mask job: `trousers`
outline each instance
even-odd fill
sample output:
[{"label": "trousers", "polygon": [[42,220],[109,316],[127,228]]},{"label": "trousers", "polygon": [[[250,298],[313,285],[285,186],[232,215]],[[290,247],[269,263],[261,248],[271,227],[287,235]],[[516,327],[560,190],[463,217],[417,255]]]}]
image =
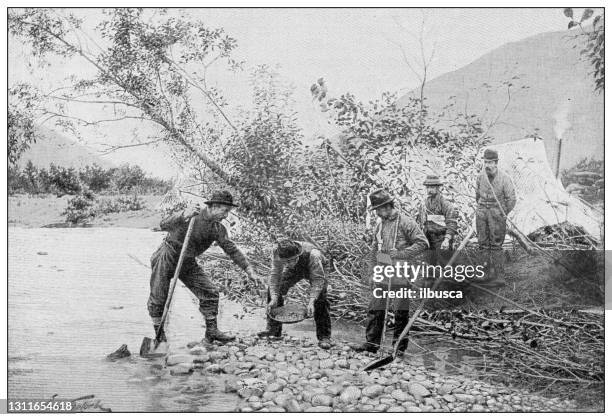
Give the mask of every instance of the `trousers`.
[{"label": "trousers", "polygon": [[[152,256],[151,261],[152,272],[150,279],[150,293],[147,304],[149,314],[155,323],[161,319],[167,297],[171,279],[174,275],[178,261],[178,254],[169,243],[164,242]],[[206,319],[216,318],[218,313],[219,289],[208,277],[203,271],[194,258],[185,258],[178,277],[199,300],[199,309]]]},{"label": "trousers", "polygon": [[[327,297],[327,287],[325,286],[314,303],[314,317],[317,339],[320,340],[331,337],[331,319],[329,311],[330,306]],[[294,276],[281,277],[281,286],[279,300],[279,306],[284,306],[284,298],[291,287],[301,280],[301,278]],[[280,335],[282,331],[282,323],[276,321],[267,316],[267,329],[276,335]],[[267,299],[267,303],[272,299],[268,290]]]}]

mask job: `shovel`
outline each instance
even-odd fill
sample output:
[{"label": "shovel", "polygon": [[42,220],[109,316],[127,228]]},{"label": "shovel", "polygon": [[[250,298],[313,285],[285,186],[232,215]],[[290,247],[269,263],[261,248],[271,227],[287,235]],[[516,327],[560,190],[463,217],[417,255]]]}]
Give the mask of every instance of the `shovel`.
[{"label": "shovel", "polygon": [[[423,299],[413,315],[412,316],[404,329],[398,338],[394,346],[392,354],[383,358],[373,361],[363,369],[367,372],[385,366],[393,362],[397,356],[399,345],[408,333],[413,324],[420,313],[427,299]],[[451,258],[446,265],[449,266],[455,261],[460,252],[465,246],[475,231],[475,227],[473,225],[464,239],[455,251]],[[431,288],[434,290],[436,289],[443,277],[439,277]]]},{"label": "shovel", "polygon": [[173,277],[171,281],[161,321],[155,337],[154,339],[144,337],[140,348],[140,356],[146,358],[153,358],[160,357],[165,355],[165,351],[161,351],[158,347],[160,343],[160,339],[164,329],[170,305],[178,278],[184,259],[189,240],[192,232],[195,219],[193,215],[190,220],[189,224],[182,247],[177,266]]}]

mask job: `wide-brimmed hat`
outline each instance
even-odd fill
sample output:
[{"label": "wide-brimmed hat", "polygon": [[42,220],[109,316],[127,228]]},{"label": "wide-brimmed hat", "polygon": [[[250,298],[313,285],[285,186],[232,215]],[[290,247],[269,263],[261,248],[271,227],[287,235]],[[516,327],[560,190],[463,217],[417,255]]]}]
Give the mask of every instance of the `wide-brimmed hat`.
[{"label": "wide-brimmed hat", "polygon": [[443,185],[443,183],[438,175],[430,174],[431,175],[427,175],[427,176],[423,184],[423,185],[428,186],[439,186]]},{"label": "wide-brimmed hat", "polygon": [[495,150],[491,149],[487,149],[485,151],[484,150],[483,159],[488,160],[493,160],[498,161],[498,152]]},{"label": "wide-brimmed hat", "polygon": [[276,245],[276,251],[279,259],[283,261],[290,260],[301,255],[303,251],[303,249],[300,243],[296,241],[289,239],[280,239]]},{"label": "wide-brimmed hat", "polygon": [[370,201],[370,205],[369,209],[374,210],[380,207],[393,202],[394,198],[386,191],[382,189],[370,193],[369,197]]},{"label": "wide-brimmed hat", "polygon": [[213,191],[211,198],[207,201],[204,202],[207,204],[221,204],[236,207],[238,207],[238,205],[234,203],[232,194],[226,190]]}]

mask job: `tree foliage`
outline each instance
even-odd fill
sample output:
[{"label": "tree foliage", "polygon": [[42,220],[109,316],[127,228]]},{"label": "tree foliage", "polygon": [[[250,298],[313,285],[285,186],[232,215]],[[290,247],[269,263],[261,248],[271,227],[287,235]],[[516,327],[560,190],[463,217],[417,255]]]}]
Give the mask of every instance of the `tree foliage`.
[{"label": "tree foliage", "polygon": [[36,135],[33,110],[38,97],[31,87],[25,84],[17,84],[8,89],[7,140],[7,151],[9,164],[13,165],[17,163],[22,154],[36,141]]},{"label": "tree foliage", "polygon": [[[579,19],[574,16],[574,12],[572,8],[566,8],[564,11],[565,16],[570,19],[568,25],[568,29],[575,27],[579,27],[581,31],[578,36],[583,42],[584,46],[579,53],[586,59],[593,70],[592,73],[595,83],[595,91],[600,93],[604,91],[605,85],[605,23],[603,13],[599,14],[595,14],[594,9],[586,8]],[[590,28],[586,25],[589,20],[591,24]]]}]

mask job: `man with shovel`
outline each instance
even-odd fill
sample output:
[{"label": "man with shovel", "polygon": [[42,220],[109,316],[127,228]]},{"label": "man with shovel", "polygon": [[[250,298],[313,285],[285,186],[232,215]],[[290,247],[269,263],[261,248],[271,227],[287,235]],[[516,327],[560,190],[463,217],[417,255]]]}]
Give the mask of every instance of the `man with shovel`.
[{"label": "man with shovel", "polygon": [[[290,288],[302,279],[307,279],[310,283],[309,298],[307,308],[307,317],[314,317],[317,338],[319,347],[323,349],[331,349],[331,320],[329,312],[329,303],[327,299],[327,282],[324,269],[325,257],[312,243],[283,239],[276,244],[272,254],[272,266],[269,279],[267,313],[277,306],[283,306],[283,300]],[[267,330],[258,333],[258,337],[281,337],[282,324],[274,320],[268,315],[267,320]]]},{"label": "man with shovel", "polygon": [[478,175],[476,183],[476,200],[477,204],[476,219],[476,227],[480,251],[487,253],[487,258],[490,262],[489,276],[486,286],[493,287],[500,287],[505,284],[504,273],[504,258],[502,246],[506,233],[506,216],[514,207],[516,203],[515,189],[509,176],[498,169],[498,151],[491,149],[486,149],[483,156],[484,164],[484,170]]},{"label": "man with shovel", "polygon": [[[151,258],[152,272],[150,282],[150,295],[148,301],[148,310],[153,322],[156,334],[161,327],[161,322],[171,280],[175,272],[191,218],[195,218],[185,250],[185,254],[179,276],[182,281],[199,300],[199,309],[205,318],[206,326],[205,338],[211,342],[215,340],[227,343],[236,337],[218,330],[217,323],[219,292],[218,287],[212,282],[197,263],[196,258],[216,242],[235,263],[246,272],[249,279],[258,284],[259,280],[245,256],[228,236],[227,230],[221,223],[236,205],[231,194],[227,191],[214,191],[210,200],[206,201],[206,207],[201,210],[197,207],[193,210],[171,215],[163,219],[160,224],[161,230],[169,232],[163,242]],[[165,341],[165,336],[162,331],[160,341]]]},{"label": "man with shovel", "polygon": [[[395,207],[394,198],[387,192],[383,190],[378,190],[370,194],[370,210],[375,210],[381,220],[376,227],[369,257],[369,272],[373,272],[375,265],[392,265],[399,261],[415,262],[429,246],[428,240],[419,226],[414,220],[400,213]],[[366,332],[366,339],[364,343],[350,345],[354,350],[359,351],[378,352],[384,336],[387,308],[387,299],[372,297],[368,308]],[[394,345],[408,321],[409,314],[408,310],[409,302],[408,298],[395,299],[394,306],[395,323],[394,334]],[[407,339],[403,339],[398,346],[398,350],[401,354],[407,348]],[[394,279],[388,279],[380,283],[381,287],[388,285]],[[399,283],[401,287],[405,280]],[[407,281],[403,286],[408,286]]]}]

